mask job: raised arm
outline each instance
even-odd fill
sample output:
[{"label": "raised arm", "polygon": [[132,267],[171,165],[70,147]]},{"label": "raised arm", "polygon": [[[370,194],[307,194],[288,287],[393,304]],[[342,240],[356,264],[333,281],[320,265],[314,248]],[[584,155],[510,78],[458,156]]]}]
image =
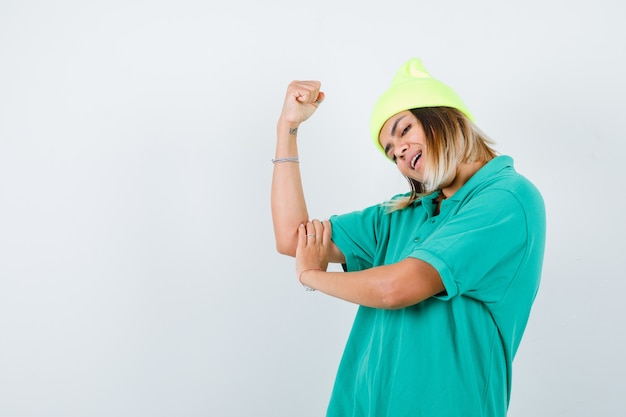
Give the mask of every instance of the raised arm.
[{"label": "raised arm", "polygon": [[[299,125],[306,120],[314,113],[325,98],[324,93],[320,91],[320,81],[293,81],[288,86],[281,114],[277,126],[277,140],[272,181],[271,196],[271,206],[276,246],[279,253],[295,257],[298,244],[298,227],[309,220],[299,168],[298,157],[297,137]],[[338,263],[345,263],[345,256],[333,242],[329,240],[327,257],[329,262]]]},{"label": "raised arm", "polygon": [[303,190],[298,162],[291,160],[298,157],[297,135],[300,124],[309,118],[316,110],[324,98],[324,94],[320,90],[320,81],[293,81],[288,86],[281,114],[277,124],[277,138],[271,192],[271,206],[276,246],[279,253],[295,257],[298,235],[298,226],[309,219]]}]

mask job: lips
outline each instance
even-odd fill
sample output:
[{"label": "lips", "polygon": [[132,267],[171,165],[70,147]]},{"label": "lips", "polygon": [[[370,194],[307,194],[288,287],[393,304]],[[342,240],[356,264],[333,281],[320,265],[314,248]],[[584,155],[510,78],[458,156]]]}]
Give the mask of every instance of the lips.
[{"label": "lips", "polygon": [[421,157],[422,156],[422,152],[419,152],[411,159],[410,164],[411,168],[414,169],[417,163]]}]

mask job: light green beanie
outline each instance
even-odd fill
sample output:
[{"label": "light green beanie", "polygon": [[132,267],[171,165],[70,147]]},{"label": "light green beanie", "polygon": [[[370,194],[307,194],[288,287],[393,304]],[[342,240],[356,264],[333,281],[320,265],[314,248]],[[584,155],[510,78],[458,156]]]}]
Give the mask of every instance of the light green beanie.
[{"label": "light green beanie", "polygon": [[431,76],[418,58],[412,58],[402,65],[394,77],[388,90],[383,93],[375,104],[371,117],[370,128],[373,140],[378,149],[385,153],[379,142],[379,136],[381,128],[388,119],[399,112],[416,108],[445,106],[458,109],[473,121],[473,117],[461,99],[450,87]]}]

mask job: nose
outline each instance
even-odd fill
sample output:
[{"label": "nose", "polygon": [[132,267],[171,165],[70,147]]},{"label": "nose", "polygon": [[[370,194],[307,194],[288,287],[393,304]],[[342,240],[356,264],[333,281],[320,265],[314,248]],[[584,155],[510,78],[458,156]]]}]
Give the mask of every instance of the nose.
[{"label": "nose", "polygon": [[403,159],[407,153],[409,148],[408,144],[404,141],[398,141],[395,146],[394,151],[395,156],[399,159]]}]

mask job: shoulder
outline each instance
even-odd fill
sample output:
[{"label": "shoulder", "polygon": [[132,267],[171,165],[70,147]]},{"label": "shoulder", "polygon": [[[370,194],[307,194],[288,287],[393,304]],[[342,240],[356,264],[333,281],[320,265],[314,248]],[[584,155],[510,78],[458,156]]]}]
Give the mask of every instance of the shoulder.
[{"label": "shoulder", "polygon": [[546,212],[543,198],[537,187],[525,177],[511,167],[501,170],[477,184],[465,197],[461,203],[459,210],[466,213],[478,223],[482,222],[506,224],[510,234],[519,233],[523,236],[538,235],[545,234],[546,222]]},{"label": "shoulder", "polygon": [[490,161],[481,171],[468,194],[468,197],[474,197],[487,194],[493,196],[498,196],[505,200],[516,201],[522,209],[538,209],[543,210],[544,204],[543,198],[538,188],[527,178],[516,170],[512,158],[508,156],[499,156]]}]

